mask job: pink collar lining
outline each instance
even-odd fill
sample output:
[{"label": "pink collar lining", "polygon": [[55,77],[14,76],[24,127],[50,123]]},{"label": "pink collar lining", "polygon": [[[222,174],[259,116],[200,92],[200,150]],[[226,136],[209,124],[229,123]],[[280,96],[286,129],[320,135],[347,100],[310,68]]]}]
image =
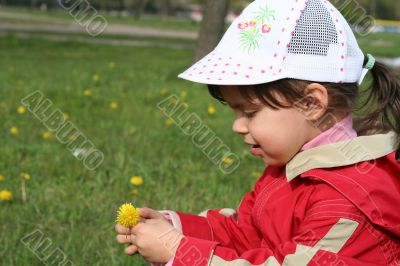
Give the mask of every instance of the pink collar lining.
[{"label": "pink collar lining", "polygon": [[319,146],[336,142],[346,140],[352,139],[357,137],[357,132],[353,128],[353,121],[351,115],[349,115],[329,129],[323,132],[302,146],[301,151],[313,148]]}]

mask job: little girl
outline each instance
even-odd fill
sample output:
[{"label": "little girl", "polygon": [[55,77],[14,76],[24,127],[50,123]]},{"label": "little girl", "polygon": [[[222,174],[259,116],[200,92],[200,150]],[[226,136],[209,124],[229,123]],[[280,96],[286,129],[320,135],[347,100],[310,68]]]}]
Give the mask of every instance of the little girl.
[{"label": "little girl", "polygon": [[[369,55],[363,55],[349,26],[341,14],[327,0],[256,0],[249,5],[230,27],[216,49],[179,76],[182,78],[207,85],[211,95],[229,106],[236,114],[232,129],[241,136],[253,155],[258,156],[268,165],[251,192],[246,194],[237,210],[226,209],[208,210],[199,216],[169,211],[158,212],[147,208],[139,209],[144,220],[131,230],[117,225],[117,241],[129,244],[125,251],[129,255],[138,252],[149,262],[176,266],[235,265],[275,265],[400,265],[400,168],[398,147],[400,130],[400,81],[393,72]],[[354,123],[351,114],[359,100],[359,85],[369,69],[374,77],[366,98],[362,97],[362,115]]]}]

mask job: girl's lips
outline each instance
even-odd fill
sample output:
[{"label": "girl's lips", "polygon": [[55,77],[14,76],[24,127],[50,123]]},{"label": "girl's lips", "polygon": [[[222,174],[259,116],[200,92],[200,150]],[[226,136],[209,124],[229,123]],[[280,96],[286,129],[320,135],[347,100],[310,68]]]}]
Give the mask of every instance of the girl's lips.
[{"label": "girl's lips", "polygon": [[260,147],[260,145],[253,145],[250,151],[252,153],[250,154],[257,155],[261,155],[262,151]]}]

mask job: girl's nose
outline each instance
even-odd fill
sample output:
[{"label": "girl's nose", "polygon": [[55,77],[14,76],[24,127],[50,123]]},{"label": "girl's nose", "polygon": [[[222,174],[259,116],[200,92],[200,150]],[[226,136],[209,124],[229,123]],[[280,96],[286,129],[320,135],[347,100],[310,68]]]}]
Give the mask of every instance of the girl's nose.
[{"label": "girl's nose", "polygon": [[244,134],[248,133],[248,129],[246,119],[243,117],[238,117],[240,118],[236,118],[233,123],[232,128],[233,131],[238,134]]}]

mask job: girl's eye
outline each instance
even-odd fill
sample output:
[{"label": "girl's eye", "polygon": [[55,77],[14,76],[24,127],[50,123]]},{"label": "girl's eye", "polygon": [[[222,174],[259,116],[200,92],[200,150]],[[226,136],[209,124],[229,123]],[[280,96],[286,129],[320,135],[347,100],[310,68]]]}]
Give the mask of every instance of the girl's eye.
[{"label": "girl's eye", "polygon": [[257,111],[248,111],[250,112],[243,111],[243,115],[248,118],[251,118],[255,116],[256,112]]}]

